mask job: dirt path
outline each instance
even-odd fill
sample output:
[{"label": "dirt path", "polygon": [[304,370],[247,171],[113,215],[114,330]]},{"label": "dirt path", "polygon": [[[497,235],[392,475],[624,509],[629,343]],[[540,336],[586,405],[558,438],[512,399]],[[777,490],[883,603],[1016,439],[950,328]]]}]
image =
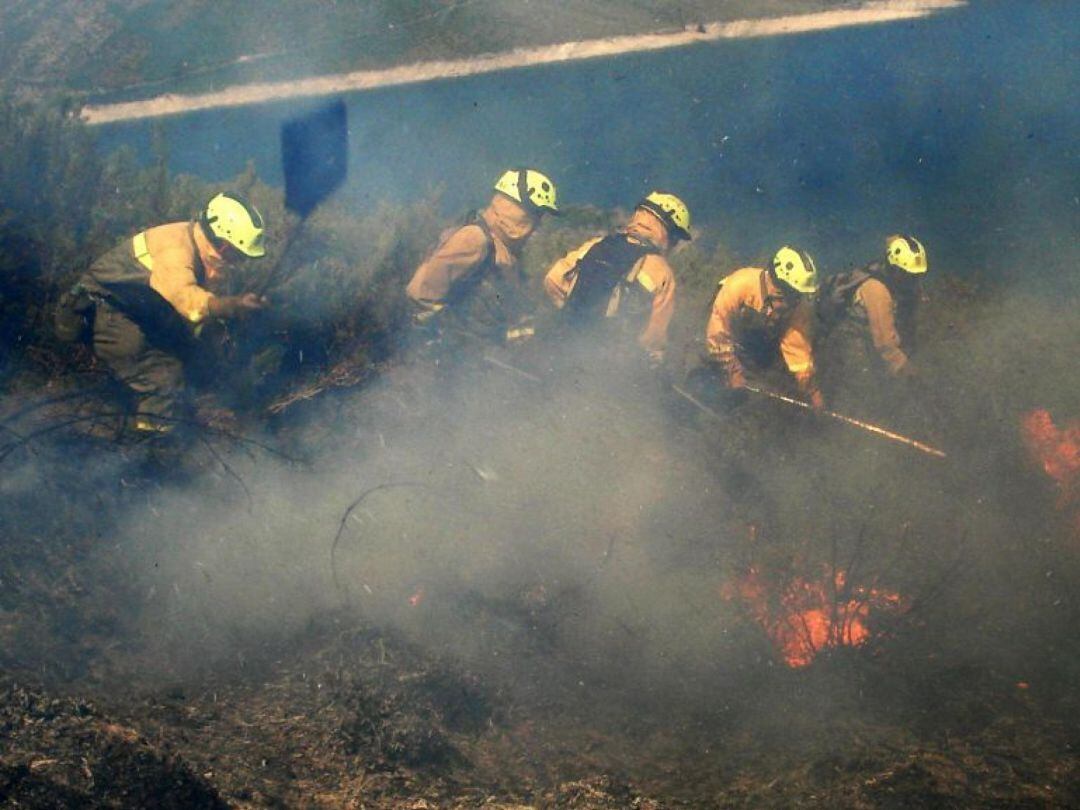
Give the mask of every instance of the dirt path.
[{"label": "dirt path", "polygon": [[740,39],[794,34],[920,18],[942,11],[966,6],[966,0],[872,0],[857,7],[764,19],[709,23],[679,31],[576,41],[455,60],[432,61],[376,70],[363,70],[284,82],[258,83],[230,87],[219,91],[193,95],[167,94],[139,101],[85,106],[81,116],[89,125],[96,125],[304,97],[313,97],[476,75],[518,68],[614,56],[633,52],[652,51],[726,39]]}]

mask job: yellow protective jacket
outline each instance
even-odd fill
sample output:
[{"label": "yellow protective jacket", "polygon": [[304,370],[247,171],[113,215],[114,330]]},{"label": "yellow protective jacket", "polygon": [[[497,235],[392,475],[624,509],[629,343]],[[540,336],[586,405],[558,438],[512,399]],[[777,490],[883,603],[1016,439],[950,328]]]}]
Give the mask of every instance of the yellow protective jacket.
[{"label": "yellow protective jacket", "polygon": [[[626,277],[627,282],[644,290],[651,298],[651,305],[647,322],[638,337],[638,343],[648,353],[659,360],[668,343],[668,331],[675,309],[675,296],[676,284],[673,270],[662,252],[650,252],[641,257],[630,269]],[[589,240],[554,263],[545,276],[544,283],[545,292],[556,307],[561,309],[572,293],[577,280],[577,265],[592,248],[605,237],[596,237]],[[657,237],[653,230],[653,215],[646,211],[637,210],[624,231],[631,238],[652,246],[657,246]],[[613,318],[619,311],[622,287],[617,286],[611,296],[605,315]]]},{"label": "yellow protective jacket", "polygon": [[852,299],[853,303],[854,316],[867,324],[873,345],[892,374],[902,374],[909,361],[907,355],[901,347],[901,339],[896,322],[896,301],[884,282],[872,277],[864,281],[857,289]]},{"label": "yellow protective jacket", "polygon": [[[208,243],[198,224],[191,222],[175,222],[150,228],[125,241],[93,263],[86,275],[87,285],[139,320],[140,313],[148,317],[160,310],[146,294],[147,288],[166,302],[185,322],[197,324],[209,315],[209,302],[215,295],[204,286],[211,281],[220,282],[225,268],[216,258],[216,252],[206,249]],[[203,256],[211,257],[211,263],[204,261]]]},{"label": "yellow protective jacket", "polygon": [[521,248],[535,228],[535,219],[518,204],[498,193],[478,215],[484,224],[471,223],[446,231],[435,250],[419,265],[406,288],[406,294],[419,308],[436,311],[452,301],[454,292],[479,273],[492,273],[513,284],[521,284],[517,276]]},{"label": "yellow protective jacket", "polygon": [[743,363],[739,356],[739,345],[754,339],[776,341],[786,366],[804,390],[813,387],[814,363],[812,344],[812,311],[809,301],[801,297],[792,305],[783,296],[763,268],[747,267],[735,271],[723,280],[713,303],[706,331],[706,349],[710,357],[722,364],[731,376],[741,379],[744,374]]}]

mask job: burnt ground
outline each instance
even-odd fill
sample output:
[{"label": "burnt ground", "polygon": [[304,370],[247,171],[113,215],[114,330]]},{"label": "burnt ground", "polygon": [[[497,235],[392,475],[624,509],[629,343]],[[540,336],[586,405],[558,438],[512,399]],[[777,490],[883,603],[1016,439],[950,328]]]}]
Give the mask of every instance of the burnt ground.
[{"label": "burnt ground", "polygon": [[[785,724],[760,726],[752,717],[636,716],[620,711],[634,696],[604,693],[604,710],[568,691],[565,702],[538,705],[504,694],[498,685],[434,662],[393,637],[329,619],[285,655],[247,662],[244,675],[232,673],[144,693],[114,688],[92,700],[52,696],[5,681],[0,696],[0,722],[4,731],[0,792],[7,806],[202,807],[546,807],[595,808],[703,806],[1000,807],[1075,806],[1080,797],[1075,734],[1036,697],[982,673],[933,671],[919,687],[937,701],[935,718],[904,718],[886,701],[875,719],[864,715],[877,679],[889,680],[887,665],[828,660],[811,673],[765,676],[785,708]],[[845,694],[825,712],[810,694]]]},{"label": "burnt ground", "polygon": [[[664,588],[686,590],[677,648],[700,646],[716,665],[666,666],[654,659],[672,647],[629,643],[651,631],[641,612],[617,614],[594,656],[566,641],[593,626],[574,623],[602,604],[587,593],[631,550],[619,534],[645,530],[614,512],[613,538],[601,537],[599,573],[574,587],[520,593],[481,592],[455,602],[431,587],[413,622],[438,624],[443,614],[464,614],[501,662],[460,655],[333,597],[297,625],[234,631],[212,654],[168,650],[172,623],[186,619],[157,609],[153,587],[133,575],[121,538],[127,514],[160,521],[161,495],[199,479],[226,513],[259,513],[259,465],[281,457],[234,437],[235,423],[203,432],[188,452],[166,458],[111,438],[108,420],[86,419],[82,433],[51,427],[104,409],[95,399],[57,400],[15,429],[49,431],[3,459],[0,572],[0,805],[15,807],[519,807],[601,808],[720,807],[1071,807],[1080,805],[1080,721],[1073,587],[1078,574],[1074,527],[1055,511],[1056,491],[1020,456],[1019,441],[978,444],[985,422],[892,423],[935,442],[952,436],[953,469],[977,470],[957,481],[913,455],[894,454],[853,434],[780,419],[768,410],[736,411],[727,430],[692,409],[652,438],[642,437],[626,399],[599,409],[597,418],[618,437],[635,436],[627,455],[665,462],[660,447],[674,445],[676,458],[700,457],[716,477],[725,525],[717,527],[717,544],[737,546],[729,555],[666,538],[650,564],[665,573]],[[790,669],[751,617],[705,601],[686,572],[712,565],[728,577],[744,551],[780,570],[811,571],[832,555],[912,597],[902,614],[876,627],[873,644],[822,652],[808,668]],[[347,394],[283,421],[266,441],[295,458],[334,446],[373,458],[374,484],[393,478],[377,449],[432,415],[403,389],[355,404]],[[821,507],[784,520],[754,502],[770,491],[769,471],[796,470],[774,484],[797,493],[802,472],[836,459],[861,461],[857,474],[905,482],[905,492],[878,489],[872,501],[883,520],[863,520],[864,495],[818,482]],[[847,512],[861,540],[828,547],[835,514]],[[313,546],[324,557],[341,509],[362,487],[356,481]],[[733,641],[717,649],[693,628],[729,623]],[[626,601],[650,599],[650,585],[625,574]],[[522,419],[536,426],[551,422],[541,399]],[[998,403],[982,417],[1015,432]],[[676,464],[663,468],[673,481],[695,481]],[[356,537],[339,548],[339,563],[351,563]],[[792,533],[792,527],[814,529],[816,547]],[[787,448],[778,458],[761,453],[762,441]],[[1014,396],[1013,413],[1038,403]],[[750,539],[732,540],[737,526],[749,526]],[[198,577],[226,576],[209,563]],[[485,477],[479,459],[466,477]],[[1042,398],[1061,415],[1068,404]],[[60,398],[77,388],[44,391]],[[969,397],[957,376],[957,398]]]},{"label": "burnt ground", "polygon": [[[140,448],[109,445],[117,463],[86,484],[89,491],[106,479],[120,484],[96,498],[97,511],[90,516],[80,494],[62,493],[72,446],[42,447],[36,459],[55,472],[53,482],[17,498],[51,497],[54,509],[9,531],[0,561],[3,680],[0,684],[0,801],[11,807],[562,807],[566,808],[755,807],[1068,807],[1080,804],[1076,686],[1055,662],[1029,662],[1030,682],[1017,680],[1016,669],[951,656],[922,632],[954,610],[948,602],[906,618],[869,647],[824,653],[807,669],[789,670],[765,644],[735,670],[689,674],[670,691],[632,676],[633,658],[605,666],[574,659],[551,645],[546,607],[487,601],[478,607],[492,623],[515,625],[519,675],[442,657],[348,609],[321,611],[297,631],[238,640],[228,655],[174,670],[154,663],[155,649],[135,634],[131,610],[144,596],[126,590],[124,572],[96,556],[117,515],[160,486],[161,472]],[[237,482],[218,470],[215,475],[241,509]],[[740,632],[761,635],[749,621]]]}]

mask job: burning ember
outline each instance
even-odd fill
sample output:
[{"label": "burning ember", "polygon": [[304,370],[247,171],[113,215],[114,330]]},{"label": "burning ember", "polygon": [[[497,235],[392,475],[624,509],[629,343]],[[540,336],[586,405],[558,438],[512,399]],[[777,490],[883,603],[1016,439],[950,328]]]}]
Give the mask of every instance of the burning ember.
[{"label": "burning ember", "polygon": [[410,606],[417,607],[424,601],[426,595],[424,587],[420,586],[408,599]]},{"label": "burning ember", "polygon": [[745,605],[773,642],[790,668],[801,668],[810,664],[819,652],[828,648],[861,646],[873,637],[869,624],[871,611],[900,612],[906,606],[900,594],[874,588],[851,587],[847,585],[845,572],[839,569],[831,580],[827,573],[821,581],[812,582],[796,577],[787,584],[778,598],[771,598],[757,570],[753,568],[731,588],[725,588],[724,598],[737,598]]},{"label": "burning ember", "polygon": [[1032,459],[1042,466],[1047,475],[1056,481],[1062,492],[1061,507],[1070,502],[1080,501],[1080,420],[1060,428],[1056,427],[1049,412],[1043,409],[1038,409],[1025,414],[1021,420],[1021,434],[1026,448]]}]

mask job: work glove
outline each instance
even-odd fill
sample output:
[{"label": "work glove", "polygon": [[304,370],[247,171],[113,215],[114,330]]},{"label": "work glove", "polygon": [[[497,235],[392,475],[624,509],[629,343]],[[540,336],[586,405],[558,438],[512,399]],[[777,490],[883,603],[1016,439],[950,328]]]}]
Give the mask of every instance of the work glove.
[{"label": "work glove", "polygon": [[796,376],[797,387],[801,395],[815,411],[823,410],[825,406],[824,398],[811,373],[801,373]]},{"label": "work glove", "polygon": [[919,376],[919,369],[912,361],[908,360],[893,373],[895,377],[902,380],[913,380]]},{"label": "work glove", "polygon": [[727,365],[726,370],[726,383],[728,388],[734,390],[745,389],[747,382],[744,371],[741,365],[737,363],[732,363]]},{"label": "work glove", "polygon": [[230,296],[216,296],[210,299],[208,306],[210,316],[218,318],[230,318],[263,309],[270,304],[266,297],[253,292],[248,292],[240,295]]}]

